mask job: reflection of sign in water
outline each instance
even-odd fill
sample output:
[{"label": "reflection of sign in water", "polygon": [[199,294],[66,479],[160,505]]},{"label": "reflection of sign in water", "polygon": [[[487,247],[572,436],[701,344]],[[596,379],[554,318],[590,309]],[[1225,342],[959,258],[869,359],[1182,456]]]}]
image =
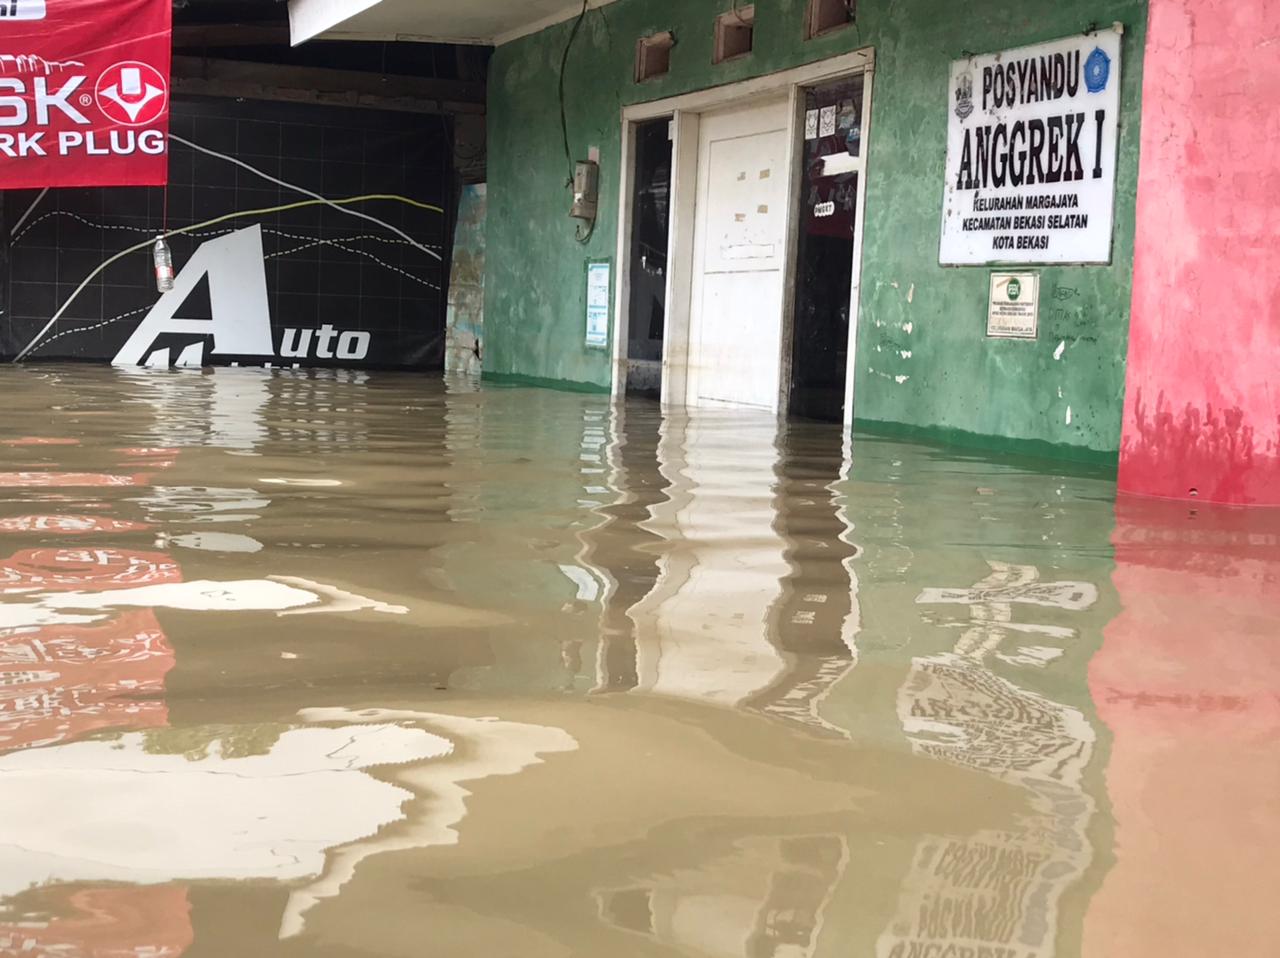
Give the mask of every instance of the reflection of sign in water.
[{"label": "reflection of sign in water", "polygon": [[587,267],[587,295],[585,344],[590,347],[607,347],[609,338],[609,307],[611,264],[607,261],[589,263]]},{"label": "reflection of sign in water", "polygon": [[[149,727],[164,724],[168,712],[162,697],[164,678],[174,663],[173,651],[151,610],[128,611],[111,617],[51,614],[29,602],[2,605],[0,645],[0,752],[73,740],[96,730],[113,727]],[[65,594],[72,605],[84,589],[107,594],[153,583],[179,582],[182,573],[166,555],[99,548],[26,550],[0,563],[0,587],[7,591]]]},{"label": "reflection of sign in water", "polygon": [[1120,33],[1107,31],[954,61],[948,95],[948,136],[940,256],[943,265],[975,265],[998,262],[1039,263],[1105,263],[1110,262],[1118,133]]},{"label": "reflection of sign in water", "polygon": [[164,725],[168,709],[162,697],[165,676],[174,663],[174,653],[152,611],[137,609],[96,624],[57,624],[8,630],[10,634],[0,640],[0,752],[42,746],[77,739],[97,730],[121,726],[136,728]]},{"label": "reflection of sign in water", "polygon": [[[22,550],[0,561],[0,592],[11,600],[0,604],[0,753],[67,742],[107,728],[149,728],[165,724],[168,710],[163,697],[165,675],[174,665],[174,653],[151,609],[134,609],[106,615],[58,614],[51,607],[64,603],[75,606],[87,595],[108,596],[139,587],[182,582],[181,570],[169,555],[88,544],[78,548],[39,548]],[[135,447],[115,450],[129,475],[65,473],[0,473],[0,486],[37,488],[135,486],[151,480],[136,470],[159,471],[173,466],[176,449]],[[0,534],[88,535],[146,530],[149,525],[105,516],[32,514],[0,518]],[[18,444],[51,449],[79,445],[75,438],[24,437]]]},{"label": "reflection of sign in water", "polygon": [[[1012,827],[964,836],[929,836],[921,840],[900,896],[897,914],[877,944],[877,958],[901,958],[946,952],[999,955],[1005,958],[1048,958],[1054,953],[1060,896],[1086,869],[1092,854],[1084,833],[1095,806],[1081,784],[1097,736],[1081,711],[1023,688],[993,673],[983,662],[1010,635],[1030,633],[1058,639],[1072,639],[1075,630],[1056,626],[1014,623],[1011,616],[1015,604],[1081,612],[1097,600],[1096,586],[1079,582],[1041,582],[1036,568],[992,562],[992,574],[969,589],[927,589],[916,601],[921,604],[965,604],[971,612],[954,652],[916,659],[898,697],[898,716],[916,754],[979,771],[1028,790],[1031,810]],[[1046,657],[1030,655],[1025,663],[1042,666]]]},{"label": "reflection of sign in water", "polygon": [[178,958],[188,951],[194,937],[190,917],[190,904],[186,887],[179,884],[147,887],[131,886],[88,888],[61,886],[40,890],[31,904],[40,916],[28,914],[10,923],[0,923],[0,954],[27,956],[31,958]]},{"label": "reflection of sign in water", "polygon": [[83,515],[28,515],[0,519],[0,533],[26,533],[30,532],[53,533],[64,535],[83,535],[105,532],[123,532],[142,531],[150,528],[146,524],[130,521]]},{"label": "reflection of sign in water", "polygon": [[1030,776],[1077,786],[1096,735],[1079,711],[1022,688],[998,676],[969,657],[949,654],[914,660],[911,675],[899,694],[899,716],[916,752],[962,766],[986,771],[1001,778],[1019,782]]},{"label": "reflection of sign in water", "polygon": [[962,625],[966,630],[955,646],[955,652],[980,658],[998,648],[1003,640],[1011,634],[1033,634],[1055,639],[1072,639],[1076,630],[1061,626],[1012,622],[1014,603],[1076,611],[1087,609],[1097,601],[1097,588],[1089,582],[1041,582],[1036,567],[989,562],[993,573],[970,588],[926,588],[916,600],[920,605],[961,604],[969,607],[970,622]]}]

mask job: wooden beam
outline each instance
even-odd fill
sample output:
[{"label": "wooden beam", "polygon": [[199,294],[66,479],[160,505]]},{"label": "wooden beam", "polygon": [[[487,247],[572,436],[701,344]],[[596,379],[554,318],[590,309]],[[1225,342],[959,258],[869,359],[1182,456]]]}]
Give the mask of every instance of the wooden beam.
[{"label": "wooden beam", "polygon": [[173,46],[177,49],[211,47],[279,46],[288,47],[290,43],[290,30],[287,22],[277,23],[219,24],[197,25],[173,25]]},{"label": "wooden beam", "polygon": [[183,56],[174,56],[172,71],[174,91],[181,94],[217,96],[396,110],[435,114],[483,114],[485,110],[484,84],[334,69],[277,65]]}]

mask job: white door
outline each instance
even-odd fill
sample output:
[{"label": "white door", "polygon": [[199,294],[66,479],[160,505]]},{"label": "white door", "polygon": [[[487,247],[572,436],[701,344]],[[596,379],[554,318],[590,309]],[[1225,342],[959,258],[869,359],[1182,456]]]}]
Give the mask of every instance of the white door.
[{"label": "white door", "polygon": [[690,330],[687,405],[696,406],[726,403],[776,409],[778,404],[790,163],[790,104],[786,97],[762,104],[703,116],[700,126],[699,165]]}]

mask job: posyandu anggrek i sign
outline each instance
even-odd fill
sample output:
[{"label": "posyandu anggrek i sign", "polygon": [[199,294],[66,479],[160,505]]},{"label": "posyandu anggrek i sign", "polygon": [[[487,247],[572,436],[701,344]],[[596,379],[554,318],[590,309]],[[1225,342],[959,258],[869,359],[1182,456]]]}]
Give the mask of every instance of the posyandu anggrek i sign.
[{"label": "posyandu anggrek i sign", "polygon": [[974,265],[994,263],[1109,263],[1111,255],[1120,99],[1121,32],[1116,28],[952,62],[948,92],[948,138],[940,250],[941,265]]}]

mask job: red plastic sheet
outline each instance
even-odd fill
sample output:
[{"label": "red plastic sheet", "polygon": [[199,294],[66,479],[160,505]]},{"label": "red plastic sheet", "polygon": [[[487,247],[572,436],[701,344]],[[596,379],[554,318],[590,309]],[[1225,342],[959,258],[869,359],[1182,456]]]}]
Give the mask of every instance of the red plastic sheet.
[{"label": "red plastic sheet", "polygon": [[171,51],[171,0],[0,0],[0,189],[76,186],[162,185],[167,179],[168,128]]}]

